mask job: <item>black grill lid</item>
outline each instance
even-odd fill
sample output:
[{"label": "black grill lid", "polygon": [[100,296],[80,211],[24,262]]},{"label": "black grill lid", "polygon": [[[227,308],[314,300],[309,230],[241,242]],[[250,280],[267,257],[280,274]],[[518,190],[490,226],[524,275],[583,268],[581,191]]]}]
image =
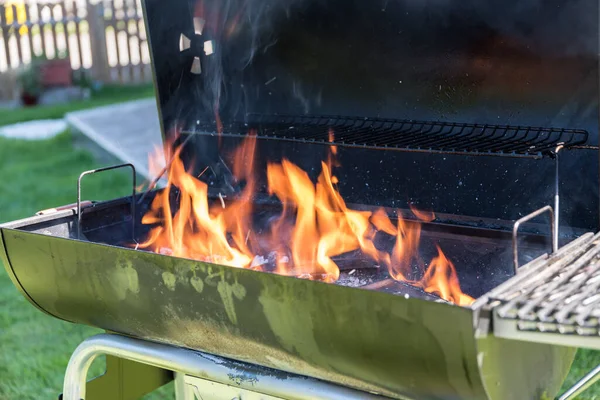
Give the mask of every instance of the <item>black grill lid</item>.
[{"label": "black grill lid", "polygon": [[[455,1],[279,0],[144,0],[164,135],[193,133],[207,136],[194,140],[187,152],[199,163],[216,165],[220,156],[252,128],[264,140],[261,155],[290,158],[313,169],[325,150],[302,151],[307,142],[373,149],[403,150],[398,156],[349,152],[344,163],[350,171],[367,170],[393,187],[405,187],[411,183],[390,175],[389,164],[410,168],[417,160],[403,151],[418,151],[442,181],[460,182],[464,155],[498,155],[539,158],[550,155],[559,143],[568,147],[598,144],[598,4],[596,0]],[[485,162],[486,171],[466,178],[474,181],[493,181],[487,186],[495,192],[502,188],[506,196],[484,206],[473,199],[490,197],[490,193],[468,191],[467,198],[445,202],[441,191],[397,192],[371,198],[366,195],[353,200],[389,205],[398,198],[416,197],[443,211],[512,219],[547,204],[553,165],[539,164],[533,169],[516,161]],[[579,181],[566,191],[573,201],[563,201],[564,222],[582,227],[598,221],[598,152],[586,151],[563,157],[562,166],[578,173]],[[438,153],[462,155],[450,167]],[[364,183],[358,173],[347,188],[353,192]],[[218,141],[216,131],[232,140]],[[522,209],[511,212],[510,201]],[[384,162],[389,169],[373,171]],[[533,189],[531,193],[522,193],[524,187]]]},{"label": "black grill lid", "polygon": [[[234,0],[225,2],[213,0],[146,0],[152,57],[158,85],[160,105],[167,129],[177,120],[186,129],[195,130],[196,120],[217,130],[216,114],[226,126],[247,122],[249,114],[305,116],[335,115],[340,117],[376,118],[564,128],[593,128],[571,119],[580,115],[574,107],[597,96],[597,72],[598,26],[595,0],[537,2],[532,0],[475,2],[397,0],[384,2],[327,0]],[[578,143],[586,137],[578,137],[571,140]]]}]

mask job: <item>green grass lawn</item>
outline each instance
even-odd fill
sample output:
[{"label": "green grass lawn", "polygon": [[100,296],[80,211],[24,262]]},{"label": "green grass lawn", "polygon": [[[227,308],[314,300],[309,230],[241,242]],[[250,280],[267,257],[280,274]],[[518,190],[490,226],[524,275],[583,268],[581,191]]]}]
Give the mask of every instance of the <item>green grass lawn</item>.
[{"label": "green grass lawn", "polygon": [[94,93],[89,100],[71,103],[14,109],[0,109],[0,126],[16,123],[40,119],[59,119],[69,112],[121,102],[154,96],[154,87],[150,84],[145,84],[141,85],[134,85],[120,86],[108,85]]},{"label": "green grass lawn", "polygon": [[[101,331],[56,320],[38,311],[20,295],[2,269],[0,273],[0,400],[55,399],[61,391],[62,379],[70,354],[83,339]],[[92,156],[84,151],[73,149],[70,134],[63,134],[53,139],[36,142],[0,139],[0,223],[33,215],[38,210],[75,202],[75,183],[80,172],[98,166]],[[126,173],[114,172],[91,177],[86,183],[85,198],[100,200],[126,195],[130,179]],[[572,384],[581,376],[600,363],[600,353],[580,350],[566,384]],[[168,386],[148,398],[157,399],[172,398],[172,387]],[[600,399],[600,389],[599,384],[580,399]],[[96,364],[92,373],[97,375],[102,367]]]}]

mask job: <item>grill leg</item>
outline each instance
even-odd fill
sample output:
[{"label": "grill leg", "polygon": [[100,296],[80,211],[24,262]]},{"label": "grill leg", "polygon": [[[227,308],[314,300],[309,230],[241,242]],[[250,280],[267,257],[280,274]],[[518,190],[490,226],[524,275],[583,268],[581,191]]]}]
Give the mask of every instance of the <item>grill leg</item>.
[{"label": "grill leg", "polygon": [[[97,400],[136,400],[173,380],[173,372],[149,365],[125,359],[98,348],[92,350],[93,338],[89,338],[80,345],[71,358],[65,378],[64,392],[58,400],[67,400],[78,390],[80,390],[80,397],[71,397],[76,399]],[[106,354],[106,370],[104,374],[96,378],[86,382],[87,370],[96,356]],[[74,356],[80,351],[86,349],[91,349],[89,363],[83,358]],[[73,387],[73,382],[82,382],[78,389],[70,390],[67,386]]]},{"label": "grill leg", "polygon": [[[63,400],[127,400],[140,398],[140,393],[135,398],[130,393],[129,397],[108,396],[92,398],[92,390],[86,398],[86,377],[89,367],[95,358],[101,354],[168,371],[178,371],[176,388],[184,400],[193,399],[182,387],[181,380],[187,377],[203,377],[197,379],[208,386],[201,389],[195,384],[194,394],[199,390],[211,390],[220,388],[245,394],[242,398],[255,399],[331,400],[383,400],[383,397],[307,377],[270,370],[245,363],[244,380],[239,377],[239,367],[230,360],[182,348],[140,340],[115,334],[101,334],[87,339],[79,345],[72,355],[65,374]],[[144,382],[146,377],[137,377],[136,382]],[[125,382],[121,380],[115,386],[120,386]],[[241,396],[227,396],[226,400]],[[209,398],[224,398],[217,396],[213,396]]]},{"label": "grill leg", "polygon": [[577,398],[577,397],[600,379],[600,365],[599,365],[585,376],[559,398],[558,400],[573,400]]},{"label": "grill leg", "polygon": [[195,400],[195,395],[193,391],[193,388],[188,385],[186,385],[185,380],[185,374],[176,372],[175,375],[175,400]]}]

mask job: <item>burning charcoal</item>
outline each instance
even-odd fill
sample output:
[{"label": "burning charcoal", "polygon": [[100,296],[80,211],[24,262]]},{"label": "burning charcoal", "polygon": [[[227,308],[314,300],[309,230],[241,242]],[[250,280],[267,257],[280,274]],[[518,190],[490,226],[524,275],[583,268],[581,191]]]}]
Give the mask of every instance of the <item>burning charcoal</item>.
[{"label": "burning charcoal", "polygon": [[298,278],[303,279],[313,280],[320,281],[329,282],[334,281],[334,277],[328,274],[315,274],[305,273],[303,274],[297,275]]},{"label": "burning charcoal", "polygon": [[380,267],[374,263],[370,258],[366,256],[359,250],[355,250],[332,258],[333,260],[341,271],[347,271],[363,269],[377,269]]},{"label": "burning charcoal", "polygon": [[[272,251],[265,257],[260,255],[256,255],[252,261],[251,266],[250,264],[250,269],[271,270],[275,269],[278,263],[278,254],[276,251]],[[279,263],[285,263],[289,262],[289,258],[287,256],[283,256],[279,258]]]},{"label": "burning charcoal", "polygon": [[[336,282],[337,285],[352,287],[362,287],[385,279],[389,276],[386,269],[370,268],[363,268],[359,266],[358,268],[349,271],[341,270],[339,278]],[[367,264],[372,266],[373,262]]]},{"label": "burning charcoal", "polygon": [[[273,251],[269,253],[268,258],[269,263],[274,264],[276,263],[278,258],[278,253],[275,251]],[[288,258],[285,256],[284,256],[278,261],[286,263],[288,262]],[[283,259],[284,258],[287,260],[283,261]]]},{"label": "burning charcoal", "polygon": [[264,265],[268,264],[269,260],[259,255],[256,255],[252,261],[251,265],[250,263],[250,268],[252,269],[256,269],[257,267],[261,267]]},{"label": "burning charcoal", "polygon": [[367,277],[359,276],[353,276],[348,274],[346,275],[341,275],[336,284],[338,285],[350,287],[356,287],[354,288],[361,287],[367,285],[373,281]]}]

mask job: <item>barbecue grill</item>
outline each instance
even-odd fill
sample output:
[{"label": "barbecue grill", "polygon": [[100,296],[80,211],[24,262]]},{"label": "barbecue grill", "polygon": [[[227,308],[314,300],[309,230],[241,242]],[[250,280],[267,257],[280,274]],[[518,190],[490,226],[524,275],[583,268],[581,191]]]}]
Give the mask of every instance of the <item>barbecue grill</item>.
[{"label": "barbecue grill", "polygon": [[[17,289],[38,309],[56,318],[102,328],[108,333],[83,341],[72,357],[65,376],[63,399],[133,399],[175,378],[177,399],[359,399],[539,399],[556,397],[578,347],[600,349],[599,333],[600,301],[598,169],[598,4],[593,1],[516,2],[304,1],[144,0],[143,4],[167,162],[143,192],[137,191],[135,166],[127,164],[81,173],[76,203],[0,226],[0,256]],[[297,262],[295,244],[311,235],[296,228],[305,221],[300,211],[317,200],[313,190],[299,196],[292,219],[285,219],[291,199],[303,181],[318,182],[316,191],[334,185],[335,214],[378,217],[376,233],[355,236],[368,242],[331,256],[337,274]],[[196,256],[205,241],[186,242],[186,248],[155,244],[186,209],[195,210],[197,220],[180,225],[179,241],[203,232],[202,218],[216,222],[221,209],[252,210],[241,243],[233,227],[221,244],[242,258],[245,247],[252,247],[256,257],[237,269],[222,253]],[[132,170],[132,196],[102,202],[82,201],[86,180],[116,169]],[[399,256],[416,231],[420,236],[419,257],[409,258],[401,275],[381,254]],[[99,354],[107,354],[107,374],[85,384],[86,369]],[[288,242],[290,249],[270,248],[260,241],[273,226],[289,224],[272,243]],[[298,181],[273,189],[273,172],[302,170]],[[450,294],[431,288],[434,270],[444,262],[443,282],[455,282]],[[573,398],[598,379],[597,368],[561,398]],[[207,199],[212,212],[200,217],[201,199]],[[188,186],[207,189],[204,197],[186,192]],[[312,220],[322,218],[325,212],[317,207]],[[239,217],[222,223],[238,227]]]}]

